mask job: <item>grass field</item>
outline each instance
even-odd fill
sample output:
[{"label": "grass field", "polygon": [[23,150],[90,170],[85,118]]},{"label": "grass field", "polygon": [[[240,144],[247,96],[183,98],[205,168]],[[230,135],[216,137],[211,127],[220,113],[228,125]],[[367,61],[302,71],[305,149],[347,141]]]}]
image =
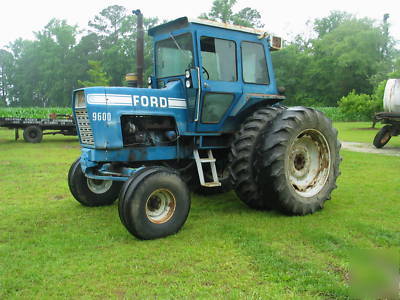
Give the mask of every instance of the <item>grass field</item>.
[{"label": "grass field", "polygon": [[[29,144],[22,141],[14,142],[14,131],[0,130],[0,299],[19,298],[130,298],[139,299],[150,298],[173,299],[177,298],[316,299],[345,299],[350,297],[350,261],[356,249],[387,249],[400,247],[399,223],[400,163],[398,157],[342,151],[343,161],[337,189],[322,211],[305,217],[288,217],[275,212],[262,212],[249,209],[239,201],[233,192],[211,197],[193,196],[191,211],[187,222],[179,234],[167,238],[151,241],[139,241],[132,237],[120,223],[116,204],[100,208],[89,208],[79,205],[72,197],[67,186],[66,176],[70,165],[80,153],[77,137],[46,136],[41,144]],[[341,140],[371,142],[376,131],[351,129],[365,127],[366,123],[337,123]]]}]

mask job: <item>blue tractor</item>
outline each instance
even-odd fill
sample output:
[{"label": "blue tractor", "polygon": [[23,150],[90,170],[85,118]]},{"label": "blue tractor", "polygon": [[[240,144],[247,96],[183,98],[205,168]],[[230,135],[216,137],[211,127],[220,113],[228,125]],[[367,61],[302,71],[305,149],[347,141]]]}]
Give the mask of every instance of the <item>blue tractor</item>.
[{"label": "blue tractor", "polygon": [[319,111],[304,107],[284,107],[279,104],[286,98],[277,87],[270,52],[281,48],[281,40],[255,29],[184,17],[149,29],[148,34],[154,38],[154,75],[148,78],[148,88],[122,87],[91,87],[73,91],[73,109],[82,148],[81,156],[71,166],[68,177],[70,191],[77,201],[86,206],[110,205],[119,197],[118,209],[121,222],[131,234],[141,239],[155,239],[178,232],[189,216],[191,191],[205,193],[218,193],[234,189],[238,197],[252,209],[276,209],[289,215],[303,215],[313,213],[323,207],[325,201],[329,199],[339,173],[340,156],[336,130],[329,119]]}]

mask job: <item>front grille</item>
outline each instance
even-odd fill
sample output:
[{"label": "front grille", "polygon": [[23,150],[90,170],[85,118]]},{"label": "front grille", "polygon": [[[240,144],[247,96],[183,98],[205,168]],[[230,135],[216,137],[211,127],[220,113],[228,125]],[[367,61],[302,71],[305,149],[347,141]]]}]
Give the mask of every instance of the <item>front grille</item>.
[{"label": "front grille", "polygon": [[83,144],[90,145],[94,145],[93,133],[90,124],[86,108],[80,108],[75,110],[77,125],[78,125],[81,142]]}]

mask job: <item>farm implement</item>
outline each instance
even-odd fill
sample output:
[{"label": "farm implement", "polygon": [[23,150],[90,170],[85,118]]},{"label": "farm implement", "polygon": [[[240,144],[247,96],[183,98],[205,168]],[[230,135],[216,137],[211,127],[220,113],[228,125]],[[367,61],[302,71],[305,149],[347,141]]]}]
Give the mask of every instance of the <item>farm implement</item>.
[{"label": "farm implement", "polygon": [[[23,137],[26,142],[35,143],[39,143],[42,141],[43,135],[52,135],[59,134],[72,136],[77,135],[75,122],[72,117],[67,115],[61,114],[53,114],[48,118],[29,118],[7,117],[0,117],[0,127],[4,127],[15,130],[15,140],[18,140],[19,136],[19,129],[23,129]],[[50,132],[47,130],[54,130]]]}]

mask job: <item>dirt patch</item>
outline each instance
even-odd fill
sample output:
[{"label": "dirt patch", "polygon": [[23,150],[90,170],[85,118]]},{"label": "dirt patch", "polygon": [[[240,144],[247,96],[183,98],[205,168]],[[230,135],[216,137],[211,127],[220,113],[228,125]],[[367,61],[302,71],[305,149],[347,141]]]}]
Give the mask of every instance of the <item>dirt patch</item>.
[{"label": "dirt patch", "polygon": [[387,155],[392,156],[400,156],[400,147],[394,147],[386,146],[383,148],[379,149],[375,148],[372,144],[355,142],[346,142],[342,141],[342,149],[358,152],[370,153]]}]

